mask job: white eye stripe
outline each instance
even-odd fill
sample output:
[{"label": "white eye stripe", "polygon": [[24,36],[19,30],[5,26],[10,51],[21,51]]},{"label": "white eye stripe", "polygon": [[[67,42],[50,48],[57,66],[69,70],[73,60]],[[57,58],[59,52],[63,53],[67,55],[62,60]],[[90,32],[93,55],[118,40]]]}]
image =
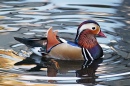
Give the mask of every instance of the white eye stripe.
[{"label": "white eye stripe", "polygon": [[92,30],[92,27],[95,27],[96,29],[97,25],[96,24],[90,23],[89,24],[85,24],[81,26],[79,30],[79,35],[83,30],[88,29]]},{"label": "white eye stripe", "polygon": [[96,30],[98,25],[93,23],[87,23],[89,24],[85,24],[81,26],[78,30],[78,32],[75,40],[78,40],[80,34],[83,30],[88,29],[93,30],[92,27],[95,27],[94,31],[95,30]]}]

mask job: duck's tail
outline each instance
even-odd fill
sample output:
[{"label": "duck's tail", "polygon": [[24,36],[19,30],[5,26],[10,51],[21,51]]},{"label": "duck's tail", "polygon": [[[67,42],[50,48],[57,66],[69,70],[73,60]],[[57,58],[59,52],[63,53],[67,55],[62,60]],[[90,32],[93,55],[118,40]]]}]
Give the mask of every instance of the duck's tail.
[{"label": "duck's tail", "polygon": [[47,38],[46,37],[38,38],[24,38],[14,37],[14,39],[24,44],[28,47],[31,48],[32,51],[36,54],[41,56],[41,54],[47,54],[46,51]]}]

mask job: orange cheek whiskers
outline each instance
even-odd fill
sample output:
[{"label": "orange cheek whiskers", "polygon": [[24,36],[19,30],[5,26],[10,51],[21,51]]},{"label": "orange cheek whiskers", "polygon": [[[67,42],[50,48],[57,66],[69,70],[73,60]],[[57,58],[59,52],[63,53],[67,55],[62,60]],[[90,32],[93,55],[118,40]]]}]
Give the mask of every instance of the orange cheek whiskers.
[{"label": "orange cheek whiskers", "polygon": [[95,39],[94,35],[89,34],[85,35],[87,34],[82,34],[79,36],[78,43],[80,46],[88,49],[93,47],[97,44],[97,40]]}]

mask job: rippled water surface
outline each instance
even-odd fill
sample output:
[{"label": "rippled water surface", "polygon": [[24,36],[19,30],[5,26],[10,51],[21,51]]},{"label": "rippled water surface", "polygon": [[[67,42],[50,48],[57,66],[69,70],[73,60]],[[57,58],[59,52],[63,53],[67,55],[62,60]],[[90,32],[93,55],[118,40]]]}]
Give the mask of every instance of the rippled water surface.
[{"label": "rippled water surface", "polygon": [[[62,86],[67,85],[74,86],[72,85],[79,86],[84,86],[88,85],[103,86],[107,85],[118,86],[128,85],[129,79],[130,69],[125,65],[130,62],[126,60],[116,53],[115,49],[111,46],[119,47],[117,42],[121,40],[121,37],[119,37],[115,30],[117,29],[121,29],[125,24],[119,21],[125,18],[117,15],[118,8],[121,4],[123,0],[64,0],[66,1],[60,0],[0,0],[0,40],[1,38],[0,45],[0,75],[0,86],[58,86]],[[52,26],[54,30],[58,30],[58,34],[59,36],[70,40],[74,39],[78,25],[85,20],[89,19],[96,20],[100,25],[102,30],[108,38],[98,38],[99,43],[100,43],[104,50],[105,55],[102,60],[102,58],[92,62],[74,61],[56,61],[58,64],[58,68],[54,61],[47,68],[43,68],[38,71],[27,71],[36,66],[35,64],[31,64],[31,60],[28,61],[28,65],[24,65],[14,66],[13,64],[20,61],[25,57],[30,56],[31,52],[25,45],[18,43],[20,42],[15,41],[13,37],[39,37],[44,36],[48,28]],[[36,57],[38,62],[41,57]],[[13,50],[7,50],[11,48]],[[40,69],[35,69],[38,70]]]}]

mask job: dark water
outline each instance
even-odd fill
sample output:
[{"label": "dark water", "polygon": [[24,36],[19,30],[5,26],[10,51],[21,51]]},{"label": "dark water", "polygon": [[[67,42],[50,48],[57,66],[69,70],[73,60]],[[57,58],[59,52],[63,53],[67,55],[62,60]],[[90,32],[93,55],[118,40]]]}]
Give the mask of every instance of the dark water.
[{"label": "dark water", "polygon": [[115,29],[120,29],[126,25],[119,21],[125,18],[117,15],[118,7],[122,2],[122,0],[95,0],[97,1],[91,0],[64,0],[66,1],[60,0],[20,0],[1,0],[0,3],[0,47],[2,49],[12,49],[16,51],[19,55],[25,57],[30,55],[31,51],[28,50],[27,47],[19,43],[12,38],[15,37],[36,37],[43,36],[49,27],[53,26],[54,30],[58,30],[59,36],[68,39],[73,40],[76,34],[77,27],[82,21],[90,19],[95,20],[99,23],[101,27],[107,38],[98,38],[99,43],[100,43],[104,50],[105,55],[104,55],[103,59],[99,59],[93,62],[73,61],[57,61],[59,68],[54,64],[49,65],[48,68],[42,68],[41,71],[31,72],[27,71],[36,65],[31,65],[13,66],[14,63],[23,59],[19,58],[14,58],[12,54],[6,55],[0,54],[1,61],[0,64],[0,86],[65,86],[63,85],[71,86],[75,85],[76,86],[84,86],[88,85],[103,86],[110,85],[114,86],[118,86],[129,85],[129,79],[130,69],[125,65],[130,62],[121,57],[121,55],[118,55],[112,45],[118,48],[118,41],[122,39],[116,33]]}]

